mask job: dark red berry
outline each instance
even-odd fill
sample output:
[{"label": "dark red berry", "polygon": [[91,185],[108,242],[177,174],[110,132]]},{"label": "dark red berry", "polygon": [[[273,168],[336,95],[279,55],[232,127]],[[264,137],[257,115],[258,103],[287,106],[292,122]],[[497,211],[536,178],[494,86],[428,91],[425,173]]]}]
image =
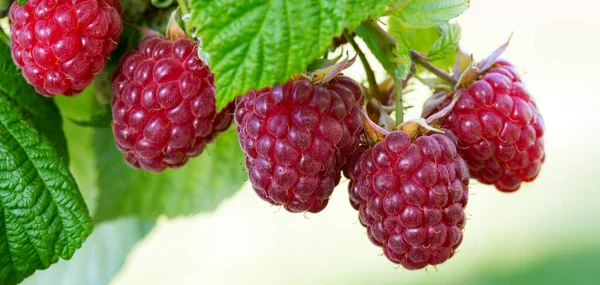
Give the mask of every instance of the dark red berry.
[{"label": "dark red berry", "polygon": [[208,67],[197,56],[197,45],[187,38],[174,41],[154,37],[143,39],[139,46],[139,51],[128,52],[120,61],[119,68],[114,72],[112,86],[114,95],[112,104],[113,120],[113,129],[117,146],[125,155],[126,161],[134,167],[156,172],[162,171],[169,167],[173,168],[181,166],[187,162],[189,157],[198,156],[204,149],[219,133],[228,129],[232,121],[234,106],[232,102],[217,115],[215,101],[215,88],[213,82],[213,76]]},{"label": "dark red berry", "polygon": [[374,244],[383,248],[385,256],[391,261],[411,270],[423,268],[428,265],[438,265],[453,256],[463,237],[462,232],[466,221],[464,211],[468,197],[469,172],[464,160],[458,155],[454,136],[448,131],[444,134],[434,134],[418,137],[413,142],[405,132],[397,131],[391,133],[370,149],[360,149],[350,158],[344,173],[350,180],[349,189],[351,205],[358,211],[361,224],[367,228],[368,237]]},{"label": "dark red berry", "polygon": [[28,83],[35,87],[36,91],[45,96],[51,96],[62,94],[69,96],[79,93],[89,85],[95,75],[101,71],[109,57],[110,52],[115,49],[122,30],[121,18],[122,8],[119,0],[78,0],[68,1],[46,0],[30,0],[21,7],[16,0],[12,5],[10,11],[11,29],[11,50],[14,61]]},{"label": "dark red berry", "polygon": [[544,123],[541,115],[533,99],[522,82],[519,75],[511,65],[504,61],[497,61],[491,69],[467,87],[455,92],[460,93],[460,97],[456,104],[443,123],[443,127],[452,130],[458,138],[459,152],[467,162],[472,177],[485,184],[492,184],[501,191],[510,192],[518,190],[522,182],[529,182],[535,179],[545,158],[543,138],[544,130]]},{"label": "dark red berry", "polygon": [[303,79],[289,81],[282,85],[251,92],[237,99],[235,118],[241,146],[246,155],[246,165],[250,180],[255,191],[261,198],[275,205],[283,205],[286,210],[293,212],[318,212],[324,209],[334,188],[339,182],[341,175],[341,169],[345,164],[348,156],[358,148],[359,140],[362,130],[361,110],[364,99],[360,88],[351,78],[338,76],[323,86]]}]

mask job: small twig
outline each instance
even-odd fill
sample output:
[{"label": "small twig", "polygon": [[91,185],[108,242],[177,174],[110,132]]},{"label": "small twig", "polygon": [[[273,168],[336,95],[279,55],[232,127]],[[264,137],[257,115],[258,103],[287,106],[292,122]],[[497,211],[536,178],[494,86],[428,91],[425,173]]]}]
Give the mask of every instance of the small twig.
[{"label": "small twig", "polygon": [[452,85],[453,86],[455,86],[457,82],[451,75],[436,67],[429,62],[426,56],[416,51],[412,50],[411,50],[410,54],[413,61],[414,62],[420,65],[440,78],[446,81]]},{"label": "small twig", "polygon": [[377,82],[373,71],[364,53],[360,49],[354,38],[349,35],[347,31],[344,31],[344,36],[354,49],[359,57],[364,67],[367,77],[369,84],[370,96],[367,96],[367,101],[371,96],[379,99],[379,90]]}]

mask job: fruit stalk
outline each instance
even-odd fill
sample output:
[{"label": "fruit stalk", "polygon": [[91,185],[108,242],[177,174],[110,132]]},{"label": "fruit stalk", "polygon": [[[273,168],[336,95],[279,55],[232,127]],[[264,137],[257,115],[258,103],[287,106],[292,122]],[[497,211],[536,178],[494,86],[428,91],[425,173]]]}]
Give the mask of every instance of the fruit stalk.
[{"label": "fruit stalk", "polygon": [[451,75],[436,67],[429,62],[426,56],[414,50],[411,50],[410,54],[413,61],[415,63],[420,65],[435,75],[451,84],[453,86],[455,86],[457,82]]},{"label": "fruit stalk", "polygon": [[[181,14],[182,18],[186,15],[190,13],[187,5],[186,0],[177,0]],[[191,35],[191,28],[189,22],[184,20],[184,27],[186,34]]]},{"label": "fruit stalk", "polygon": [[377,82],[373,71],[365,55],[360,48],[352,36],[346,31],[344,31],[344,36],[354,49],[359,57],[364,67],[367,77],[369,84],[369,93],[366,97],[366,101],[369,101],[370,97],[379,98],[379,90]]},{"label": "fruit stalk", "polygon": [[396,93],[395,96],[395,117],[396,127],[400,126],[403,122],[404,121],[403,106],[402,89],[402,85],[397,77],[394,77],[394,85]]}]

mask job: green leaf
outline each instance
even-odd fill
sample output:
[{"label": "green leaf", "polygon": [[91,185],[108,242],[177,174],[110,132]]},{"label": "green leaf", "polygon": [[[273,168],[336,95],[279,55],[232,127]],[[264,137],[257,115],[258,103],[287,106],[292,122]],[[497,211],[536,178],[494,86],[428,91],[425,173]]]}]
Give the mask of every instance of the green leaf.
[{"label": "green leaf", "polygon": [[60,259],[69,259],[92,231],[92,222],[85,204],[76,184],[64,161],[58,154],[47,137],[38,131],[32,118],[4,92],[0,91],[0,284],[16,284],[36,270],[46,268]]},{"label": "green leaf", "polygon": [[[396,62],[396,68],[394,71],[394,77],[400,80],[404,80],[408,75],[412,66],[412,62],[410,54],[411,46],[408,40],[403,33],[398,32],[390,31],[392,36],[396,39],[396,45],[394,51],[395,58],[394,59]],[[397,18],[390,18],[390,25],[396,25]]]},{"label": "green leaf", "polygon": [[377,37],[381,33],[375,33],[370,30],[378,27],[375,25],[371,25],[363,23],[355,30],[358,36],[361,37],[369,49],[377,59],[381,63],[383,67],[389,74],[393,74],[396,68],[396,64],[394,62],[394,46],[386,46],[386,41]]},{"label": "green leaf", "polygon": [[402,9],[395,13],[394,17],[399,17],[404,24],[409,27],[420,28],[424,28],[433,27],[445,23],[449,20],[458,16],[468,9],[470,4],[468,0],[405,0],[406,2]]},{"label": "green leaf", "polygon": [[103,223],[97,227],[81,249],[77,251],[70,261],[59,261],[57,264],[46,270],[37,272],[32,276],[26,279],[21,285],[47,285],[51,284],[70,285],[103,285],[108,284],[111,280],[121,269],[129,253],[136,243],[144,237],[154,227],[154,222],[143,221],[133,218],[126,218],[113,221],[109,223]]},{"label": "green leaf", "polygon": [[7,45],[0,43],[0,91],[9,97],[30,115],[38,131],[47,137],[50,143],[56,150],[60,156],[68,162],[68,157],[67,144],[63,132],[57,131],[62,125],[62,120],[56,106],[51,99],[43,97],[35,92],[34,88],[26,82],[14,64],[11,56],[10,49]]},{"label": "green leaf", "polygon": [[428,53],[432,45],[439,39],[440,35],[438,29],[434,27],[432,28],[426,28],[422,29],[418,28],[409,28],[405,26],[399,21],[392,17],[389,22],[389,33],[393,35],[402,34],[409,43],[412,50],[418,51],[424,54]]},{"label": "green leaf", "polygon": [[171,169],[161,173],[149,173],[129,167],[124,161],[123,154],[117,150],[112,132],[108,130],[96,129],[95,146],[99,173],[98,184],[101,191],[94,217],[96,222],[114,219],[125,216],[136,216],[143,219],[154,219],[162,215],[169,217],[176,217],[182,215],[190,215],[214,210],[223,200],[239,190],[247,176],[243,169],[244,157],[239,147],[236,132],[230,130],[221,134],[216,141],[210,144],[199,157],[190,159],[187,165],[178,169]]},{"label": "green leaf", "polygon": [[459,42],[461,37],[461,33],[459,25],[455,24],[444,24],[439,27],[441,34],[439,38],[431,47],[428,54],[428,58],[432,61],[443,59],[453,54],[456,54]]},{"label": "green leaf", "polygon": [[[441,28],[436,27],[430,28],[411,28],[407,27],[396,17],[391,17],[389,23],[389,34],[396,35],[400,34],[403,35],[411,49],[428,55],[432,46],[439,40]],[[452,69],[457,56],[457,52],[447,54],[448,55],[431,63],[437,67],[447,71]],[[417,71],[420,73],[426,70],[417,65]]]},{"label": "green leaf", "polygon": [[345,28],[352,30],[369,17],[377,18],[384,13],[386,6],[399,0],[323,0],[301,1],[275,0],[191,0],[192,18],[191,22],[202,38],[204,50],[210,54],[211,61],[210,66],[215,76],[217,103],[219,109],[225,106],[237,96],[245,94],[250,89],[259,89],[283,82],[292,76],[305,70],[309,63],[323,54],[332,43],[332,38],[341,34]]},{"label": "green leaf", "polygon": [[21,6],[25,5],[28,1],[29,0],[18,0],[18,5]]}]

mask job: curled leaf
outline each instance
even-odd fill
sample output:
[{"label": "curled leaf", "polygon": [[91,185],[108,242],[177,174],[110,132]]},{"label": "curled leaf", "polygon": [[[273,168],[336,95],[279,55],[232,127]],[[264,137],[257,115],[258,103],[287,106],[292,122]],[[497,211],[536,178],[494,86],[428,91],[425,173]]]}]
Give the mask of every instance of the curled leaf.
[{"label": "curled leaf", "polygon": [[166,31],[166,35],[167,39],[174,41],[178,39],[187,38],[188,38],[185,32],[179,25],[177,22],[175,15],[177,14],[177,10],[175,10],[170,14],[168,25]]},{"label": "curled leaf", "polygon": [[399,129],[407,133],[413,140],[420,136],[424,135],[430,132],[445,133],[441,130],[432,126],[427,123],[426,119],[422,118],[417,118],[415,119],[409,120],[400,125],[398,128]]},{"label": "curled leaf", "polygon": [[160,37],[162,36],[158,31],[143,27],[139,27],[140,32],[146,37]]},{"label": "curled leaf", "polygon": [[512,37],[512,33],[507,41],[499,47],[487,57],[478,63],[477,67],[478,67],[480,73],[482,73],[491,68],[494,63],[498,58],[506,49]]},{"label": "curled leaf", "polygon": [[457,59],[455,66],[455,75],[460,74],[458,78],[455,90],[468,86],[472,82],[477,79],[480,75],[486,71],[491,68],[498,58],[506,49],[512,37],[512,34],[507,41],[493,52],[487,57],[475,65],[472,54],[468,62],[470,63],[466,64],[467,60],[465,55],[461,53]]},{"label": "curled leaf", "polygon": [[310,75],[311,80],[317,83],[326,84],[338,75],[344,70],[350,67],[356,61],[356,56],[350,59],[347,57],[338,63],[315,71]]},{"label": "curled leaf", "polygon": [[446,106],[442,109],[435,113],[427,117],[426,122],[427,124],[436,126],[437,127],[441,125],[441,121],[448,115],[453,108],[460,97],[462,92],[458,91],[460,92],[455,93],[453,98],[451,102]]},{"label": "curled leaf", "polygon": [[363,117],[363,123],[367,140],[370,145],[373,145],[383,140],[390,132],[390,131],[384,129],[372,121],[369,117],[366,109],[364,107],[362,111]]},{"label": "curled leaf", "polygon": [[457,53],[457,57],[455,62],[454,65],[453,74],[454,78],[458,80],[459,78],[462,74],[470,65],[472,61],[472,55],[468,54],[461,49],[459,48]]},{"label": "curled leaf", "polygon": [[456,90],[465,87],[469,84],[476,79],[479,74],[479,70],[474,64],[473,54],[470,57],[469,63],[468,65],[460,75],[454,88]]},{"label": "curled leaf", "polygon": [[434,111],[438,110],[440,105],[444,102],[445,102],[448,96],[448,92],[444,91],[441,91],[436,93],[427,99],[424,104],[422,113],[421,117],[426,118],[432,115]]}]

